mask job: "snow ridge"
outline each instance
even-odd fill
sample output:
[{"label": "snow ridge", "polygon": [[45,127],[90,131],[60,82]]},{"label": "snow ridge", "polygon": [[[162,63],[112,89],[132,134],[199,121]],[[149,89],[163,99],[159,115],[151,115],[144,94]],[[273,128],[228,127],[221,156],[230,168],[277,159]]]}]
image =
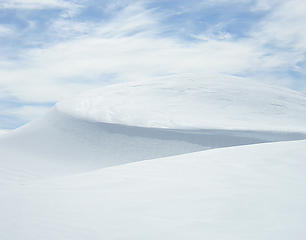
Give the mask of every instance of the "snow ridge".
[{"label": "snow ridge", "polygon": [[224,79],[197,79],[185,77],[175,78],[163,78],[152,81],[119,84],[89,91],[73,98],[61,102],[56,105],[57,110],[70,114],[75,117],[97,122],[114,123],[133,126],[178,129],[214,129],[247,130],[285,131],[306,132],[306,95],[290,90],[271,86],[239,78],[228,77]]},{"label": "snow ridge", "polygon": [[306,190],[305,186],[306,178],[306,111],[306,96],[293,91],[250,82],[240,78],[214,79],[192,79],[187,78],[167,78],[146,82],[120,84],[90,91],[59,103],[43,118],[14,131],[0,135],[0,213],[0,240],[23,240],[44,239],[48,240],[119,239],[226,239],[230,240],[245,239],[299,239],[306,234]]}]

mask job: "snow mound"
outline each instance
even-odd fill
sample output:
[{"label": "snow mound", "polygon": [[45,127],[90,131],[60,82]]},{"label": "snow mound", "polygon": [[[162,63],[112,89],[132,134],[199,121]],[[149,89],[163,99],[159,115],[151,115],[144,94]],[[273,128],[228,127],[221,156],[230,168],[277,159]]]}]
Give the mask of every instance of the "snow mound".
[{"label": "snow mound", "polygon": [[[305,167],[306,151],[306,141],[271,143],[266,142],[306,139],[306,97],[296,92],[234,78],[219,81],[164,78],[149,82],[120,84],[88,92],[77,97],[60,102],[46,116],[19,129],[0,135],[0,236],[0,240],[65,239],[227,239],[298,239],[305,235],[306,209]],[[246,146],[237,145],[257,144]]]},{"label": "snow mound", "polygon": [[306,184],[306,141],[263,144],[217,149],[161,159],[157,159],[107,168],[85,174],[53,179],[46,181],[37,181],[11,186],[9,190],[0,191],[0,238],[4,240],[21,239],[25,240],[40,239],[50,240],[119,239],[173,239],[180,240],[225,239],[229,240],[246,239],[276,240],[303,239],[306,233]]},{"label": "snow mound", "polygon": [[199,79],[184,77],[176,78],[163,78],[152,81],[119,84],[90,91],[57,104],[56,108],[61,111],[77,117],[97,122],[114,123],[133,126],[182,129],[225,129],[291,131],[301,131],[306,132],[306,95],[286,89],[266,85],[240,78],[229,77],[217,79]]},{"label": "snow mound", "polygon": [[10,133],[0,135],[0,157],[5,160],[0,162],[0,167],[2,182],[11,182],[48,176],[59,176],[87,171],[132,162],[169,156],[216,148],[268,142],[306,139],[305,131],[306,127],[306,97],[295,92],[246,81],[238,78],[226,79],[222,81],[163,78],[149,82],[120,84],[91,91],[74,98],[58,103],[55,108],[44,117]]},{"label": "snow mound", "polygon": [[148,128],[89,121],[71,116],[54,109],[43,118],[13,132],[0,136],[0,155],[2,160],[0,164],[0,170],[4,169],[0,175],[0,181],[16,181],[23,182],[27,178],[31,179],[43,177],[67,175],[132,162],[163,157],[215,148],[267,142],[302,139],[306,139],[306,134],[297,133],[260,131],[239,131],[206,129],[196,130]]}]

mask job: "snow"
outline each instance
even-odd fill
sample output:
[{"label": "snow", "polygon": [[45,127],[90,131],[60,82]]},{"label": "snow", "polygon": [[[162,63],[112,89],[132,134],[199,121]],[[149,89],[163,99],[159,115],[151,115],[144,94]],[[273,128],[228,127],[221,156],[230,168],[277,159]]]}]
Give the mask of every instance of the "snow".
[{"label": "snow", "polygon": [[89,121],[77,118],[54,109],[43,118],[13,132],[0,137],[0,155],[6,160],[0,162],[0,168],[5,169],[8,178],[16,179],[20,174],[20,181],[24,181],[24,176],[35,178],[59,176],[87,171],[120,164],[169,156],[216,148],[256,143],[291,140],[306,139],[306,134],[302,133],[259,131],[204,129],[177,129],[147,128]]},{"label": "snow", "polygon": [[306,131],[306,95],[283,88],[274,87],[241,78],[228,77],[203,79],[190,78],[186,76],[176,77],[161,78],[149,81],[119,84],[90,91],[57,104],[57,109],[70,114],[76,117],[99,122],[115,123],[134,126],[182,129],[229,129],[252,130],[297,131]]},{"label": "snow", "polygon": [[11,185],[7,191],[1,191],[0,238],[4,240],[21,239],[134,239],[257,239],[303,239],[306,233],[306,173],[306,141],[271,143],[217,149],[105,168],[93,172],[41,181],[29,182],[23,185]]},{"label": "snow", "polygon": [[228,239],[303,239],[306,233],[306,171],[306,96],[294,91],[250,82],[240,78],[192,80],[186,77],[181,79],[163,78],[145,82],[119,84],[91,91],[60,102],[45,116],[16,130],[0,135],[0,240],[66,239]]}]

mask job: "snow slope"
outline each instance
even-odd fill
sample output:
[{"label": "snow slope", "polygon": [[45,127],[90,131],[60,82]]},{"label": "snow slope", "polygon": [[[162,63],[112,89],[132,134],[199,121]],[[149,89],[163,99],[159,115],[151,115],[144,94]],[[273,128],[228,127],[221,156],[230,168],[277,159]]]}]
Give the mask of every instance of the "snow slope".
[{"label": "snow slope", "polygon": [[120,84],[91,91],[71,99],[58,103],[54,109],[43,118],[8,134],[0,136],[0,155],[4,160],[0,162],[0,171],[6,171],[1,175],[8,181],[19,179],[58,176],[82,172],[119,164],[169,156],[214,148],[265,142],[306,139],[306,97],[296,92],[251,82],[245,84],[244,80],[238,78],[226,79],[221,81],[207,80],[191,80],[187,78],[176,79],[170,78],[162,78],[155,81]]},{"label": "snow slope", "polygon": [[254,130],[306,132],[306,95],[290,90],[247,80],[242,78],[228,77],[204,79],[190,78],[185,76],[155,79],[150,81],[119,84],[90,91],[57,104],[57,109],[77,117],[99,122],[115,123],[134,126],[179,129],[207,129]]},{"label": "snow slope", "polygon": [[214,148],[265,142],[287,140],[306,139],[306,135],[302,133],[274,132],[264,131],[239,131],[205,129],[199,130],[165,129],[136,127],[105,123],[97,123],[75,118],[54,109],[42,119],[0,138],[0,154],[3,159],[0,163],[0,170],[5,169],[8,178],[24,180],[23,176],[35,178],[67,175],[119,164],[174,155]]},{"label": "snow slope", "polygon": [[123,240],[152,239],[224,239],[229,240],[246,239],[255,240],[288,239],[303,240],[306,234],[306,171],[306,141],[270,143],[217,149],[111,167],[78,175],[56,178],[46,181],[37,181],[7,186],[8,190],[0,192],[1,203],[0,208],[0,239],[5,240],[20,239],[24,240],[43,239],[57,240],[110,239]]},{"label": "snow slope", "polygon": [[211,79],[163,78],[155,81],[120,84],[91,91],[59,103],[43,118],[6,134],[0,134],[0,240],[73,239],[235,239],[301,239],[305,236],[306,204],[305,172],[306,150],[306,134],[306,96],[293,91],[245,81],[239,78],[231,78],[216,81]]}]

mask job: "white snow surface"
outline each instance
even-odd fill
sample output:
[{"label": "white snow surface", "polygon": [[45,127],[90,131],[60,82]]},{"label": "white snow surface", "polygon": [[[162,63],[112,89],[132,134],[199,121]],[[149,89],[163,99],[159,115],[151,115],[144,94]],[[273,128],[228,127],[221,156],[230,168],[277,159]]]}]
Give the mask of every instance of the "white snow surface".
[{"label": "white snow surface", "polygon": [[182,239],[186,240],[219,239],[233,240],[242,239],[258,240],[287,239],[303,240],[306,233],[306,171],[306,141],[270,143],[217,149],[159,159],[150,160],[107,168],[82,174],[39,181],[7,185],[0,191],[0,239],[5,240],[21,239],[26,240],[43,239],[47,240],[122,239]]},{"label": "white snow surface", "polygon": [[55,108],[42,118],[10,133],[0,136],[0,156],[4,159],[0,163],[0,171],[7,175],[7,179],[23,181],[27,178],[40,178],[67,175],[132,162],[169,156],[216,148],[249,144],[268,142],[306,139],[306,134],[295,132],[284,132],[262,131],[207,129],[171,129],[138,127],[90,121],[74,117],[59,111]]},{"label": "white snow surface", "polygon": [[59,103],[44,117],[16,130],[0,135],[0,240],[61,240],[108,239],[112,240],[163,239],[214,239],[235,240],[239,239],[284,240],[289,238],[302,240],[306,234],[306,139],[306,97],[294,91],[248,82],[239,78],[229,78],[221,81],[209,80],[163,78],[155,81],[120,84],[91,91]]},{"label": "white snow surface", "polygon": [[90,91],[73,98],[57,103],[57,109],[77,117],[99,122],[115,123],[134,126],[181,129],[193,128],[200,129],[231,129],[254,130],[297,131],[306,132],[306,95],[286,89],[263,84],[241,78],[229,77],[202,79],[190,78],[186,76],[162,78],[149,81],[119,84]]}]

